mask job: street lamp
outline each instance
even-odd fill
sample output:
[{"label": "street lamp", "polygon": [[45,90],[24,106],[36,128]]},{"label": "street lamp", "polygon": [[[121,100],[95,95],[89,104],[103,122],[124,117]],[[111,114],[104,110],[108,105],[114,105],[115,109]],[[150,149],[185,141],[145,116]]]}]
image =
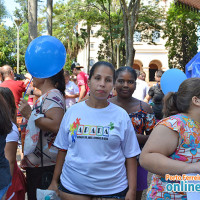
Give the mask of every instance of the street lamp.
[{"label": "street lamp", "polygon": [[17,29],[17,74],[19,74],[19,33],[20,25],[22,22],[22,20],[18,18],[16,19],[14,19],[15,24]]},{"label": "street lamp", "polygon": [[116,41],[117,47],[117,69],[119,69],[119,47],[121,40],[122,39],[118,38],[114,41]]}]

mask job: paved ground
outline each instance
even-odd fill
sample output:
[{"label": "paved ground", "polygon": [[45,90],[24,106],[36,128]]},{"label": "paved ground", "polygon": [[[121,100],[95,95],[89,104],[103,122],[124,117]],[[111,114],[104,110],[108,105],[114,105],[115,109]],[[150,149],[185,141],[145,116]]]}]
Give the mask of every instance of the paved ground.
[{"label": "paved ground", "polygon": [[[17,155],[17,159],[19,165],[21,158],[19,149],[18,148]],[[150,173],[148,173],[148,187],[151,181],[151,177],[153,175]],[[144,192],[143,190],[142,200],[146,200],[146,192],[148,190],[145,190]],[[27,196],[26,199],[24,200],[27,200]]]}]

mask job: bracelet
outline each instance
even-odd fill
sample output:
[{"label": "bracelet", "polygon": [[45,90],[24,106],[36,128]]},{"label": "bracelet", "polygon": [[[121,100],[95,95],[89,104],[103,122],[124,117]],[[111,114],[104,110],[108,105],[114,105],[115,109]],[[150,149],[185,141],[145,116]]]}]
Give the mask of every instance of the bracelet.
[{"label": "bracelet", "polygon": [[34,92],[33,88],[30,92],[31,95],[35,95],[32,93]]}]

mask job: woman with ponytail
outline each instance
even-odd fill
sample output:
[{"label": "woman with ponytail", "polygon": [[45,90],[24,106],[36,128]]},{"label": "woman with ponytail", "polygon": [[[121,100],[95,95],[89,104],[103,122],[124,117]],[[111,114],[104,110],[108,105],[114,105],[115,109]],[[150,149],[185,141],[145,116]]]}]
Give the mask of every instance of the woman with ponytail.
[{"label": "woman with ponytail", "polygon": [[191,78],[184,81],[180,86],[178,92],[175,93],[171,92],[164,97],[164,102],[163,113],[165,118],[158,123],[152,132],[140,155],[140,163],[144,168],[153,173],[152,181],[147,194],[147,199],[161,200],[162,199],[174,199],[179,200],[188,199],[185,191],[167,191],[166,188],[167,184],[174,183],[166,179],[166,174],[173,175],[179,175],[191,173],[200,173],[200,162],[199,164],[200,156],[200,136],[199,138],[200,130],[200,78]]},{"label": "woman with ponytail", "polygon": [[63,117],[65,108],[65,101],[64,99],[65,83],[63,71],[62,69],[60,72],[53,76],[48,78],[37,78],[33,77],[33,86],[42,91],[42,95],[35,103],[32,110],[28,103],[22,98],[19,104],[19,110],[23,117],[28,121],[28,125],[26,128],[26,133],[30,132],[32,127],[36,127],[39,128],[39,137],[32,138],[38,140],[37,145],[35,149],[32,153],[28,153],[24,158],[21,165],[26,169],[27,182],[27,186],[28,200],[36,200],[36,188],[45,189],[49,187],[53,174],[55,166],[57,154],[57,148],[53,146],[53,144],[60,126],[61,121]]}]

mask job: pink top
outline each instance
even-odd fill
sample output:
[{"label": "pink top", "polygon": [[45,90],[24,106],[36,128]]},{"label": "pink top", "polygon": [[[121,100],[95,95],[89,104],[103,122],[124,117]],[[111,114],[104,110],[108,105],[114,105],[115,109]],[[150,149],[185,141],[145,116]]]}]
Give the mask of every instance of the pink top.
[{"label": "pink top", "polygon": [[84,96],[84,98],[89,91],[89,89],[87,81],[89,76],[84,72],[81,71],[77,76],[77,79],[79,90],[80,93],[80,86],[85,85],[86,89],[86,92]]}]

